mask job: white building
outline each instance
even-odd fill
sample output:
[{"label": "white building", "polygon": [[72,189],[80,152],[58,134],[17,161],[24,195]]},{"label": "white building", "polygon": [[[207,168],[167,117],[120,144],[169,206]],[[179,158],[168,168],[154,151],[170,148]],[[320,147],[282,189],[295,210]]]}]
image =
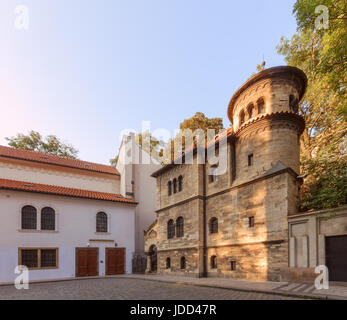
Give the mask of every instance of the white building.
[{"label": "white building", "polygon": [[156,179],[150,176],[154,171],[158,170],[161,166],[160,162],[154,158],[140,146],[135,141],[135,135],[131,132],[128,136],[124,136],[119,151],[116,169],[121,174],[120,193],[125,197],[132,197],[137,203],[135,210],[135,253],[140,256],[144,255],[144,232],[152,223],[156,218]]},{"label": "white building", "polygon": [[124,273],[131,273],[131,262],[135,247],[135,216],[137,203],[130,196],[126,196],[121,183],[123,179],[114,167],[58,157],[35,152],[26,151],[0,146],[0,283],[11,282],[18,276],[14,271],[17,265],[25,265],[29,267],[29,279],[33,280],[67,278],[78,276],[91,276]]}]

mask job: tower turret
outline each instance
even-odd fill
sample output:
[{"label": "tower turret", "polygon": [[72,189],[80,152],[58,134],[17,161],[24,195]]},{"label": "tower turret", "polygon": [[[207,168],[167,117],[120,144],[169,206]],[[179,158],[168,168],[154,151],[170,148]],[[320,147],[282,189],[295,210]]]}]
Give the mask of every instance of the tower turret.
[{"label": "tower turret", "polygon": [[299,160],[300,152],[300,138],[305,126],[304,120],[298,113],[298,107],[307,87],[307,78],[304,72],[297,68],[286,66],[281,66],[263,70],[253,76],[240,87],[232,97],[228,107],[228,116],[233,125],[234,132],[237,138],[236,149],[236,158],[237,178],[243,180],[257,177],[272,168],[279,161],[299,174],[300,166]]}]

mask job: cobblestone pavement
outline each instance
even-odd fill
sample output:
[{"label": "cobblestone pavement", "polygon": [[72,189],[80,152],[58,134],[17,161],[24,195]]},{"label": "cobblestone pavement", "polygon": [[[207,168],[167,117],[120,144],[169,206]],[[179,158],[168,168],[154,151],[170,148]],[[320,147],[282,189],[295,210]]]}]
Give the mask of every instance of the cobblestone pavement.
[{"label": "cobblestone pavement", "polygon": [[0,286],[0,299],[28,299],[39,300],[46,299],[50,300],[99,299],[130,300],[223,300],[286,300],[295,298],[269,294],[236,291],[226,289],[201,287],[181,284],[165,283],[161,282],[135,279],[109,278],[107,279],[89,279],[44,283],[40,283],[30,284],[29,290],[18,290],[13,286]]}]

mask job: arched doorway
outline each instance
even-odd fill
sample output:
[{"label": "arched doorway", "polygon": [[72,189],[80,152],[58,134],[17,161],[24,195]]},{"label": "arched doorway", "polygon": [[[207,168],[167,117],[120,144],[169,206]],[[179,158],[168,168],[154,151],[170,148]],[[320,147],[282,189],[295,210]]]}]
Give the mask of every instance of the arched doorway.
[{"label": "arched doorway", "polygon": [[150,258],[150,272],[156,272],[157,270],[157,247],[154,245],[153,244],[150,248],[149,252]]}]

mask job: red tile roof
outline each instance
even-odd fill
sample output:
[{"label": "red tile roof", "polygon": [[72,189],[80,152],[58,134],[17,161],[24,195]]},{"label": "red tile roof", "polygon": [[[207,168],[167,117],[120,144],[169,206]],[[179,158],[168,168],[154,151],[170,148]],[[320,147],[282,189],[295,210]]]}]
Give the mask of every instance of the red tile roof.
[{"label": "red tile roof", "polygon": [[56,156],[33,151],[29,151],[12,148],[5,146],[0,146],[0,157],[4,157],[23,160],[54,165],[65,167],[74,168],[96,172],[110,174],[115,175],[119,175],[118,171],[114,167],[106,165],[93,163],[79,160],[75,159],[64,158]]},{"label": "red tile roof", "polygon": [[27,192],[40,193],[72,197],[81,198],[119,202],[133,204],[137,204],[134,200],[125,198],[118,194],[91,191],[64,187],[51,185],[46,185],[42,184],[19,181],[4,179],[0,179],[0,189],[7,190],[23,191]]}]

